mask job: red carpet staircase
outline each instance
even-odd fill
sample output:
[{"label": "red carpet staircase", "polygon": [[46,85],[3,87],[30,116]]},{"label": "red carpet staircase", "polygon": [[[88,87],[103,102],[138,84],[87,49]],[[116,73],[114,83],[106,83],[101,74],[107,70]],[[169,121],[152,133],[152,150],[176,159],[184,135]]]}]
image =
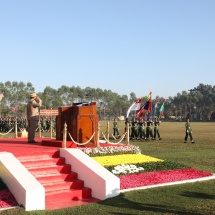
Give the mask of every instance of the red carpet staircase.
[{"label": "red carpet staircase", "polygon": [[78,206],[94,202],[98,202],[99,200],[92,197],[91,194],[91,189],[84,186],[84,181],[78,179],[78,174],[72,171],[71,165],[65,164],[65,159],[61,157],[59,150],[50,150],[48,151],[41,152],[38,154],[34,154],[34,153],[23,156],[17,157],[20,161],[28,170],[42,185],[45,189],[45,193],[46,209],[49,210],[62,208],[69,207]]}]

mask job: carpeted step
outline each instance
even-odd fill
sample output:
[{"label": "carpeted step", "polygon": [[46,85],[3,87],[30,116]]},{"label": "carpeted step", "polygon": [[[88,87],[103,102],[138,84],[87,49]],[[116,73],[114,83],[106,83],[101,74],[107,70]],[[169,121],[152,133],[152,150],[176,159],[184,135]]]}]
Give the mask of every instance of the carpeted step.
[{"label": "carpeted step", "polygon": [[99,201],[101,201],[97,199],[92,197],[86,198],[84,198],[80,200],[72,200],[70,197],[66,196],[60,199],[52,198],[46,198],[46,204],[45,206],[46,210],[52,210],[56,209],[72,207],[85,205],[87,204],[94,203]]},{"label": "carpeted step", "polygon": [[[64,141],[62,140],[58,140],[52,139],[50,140],[42,140],[41,145],[43,146],[47,146],[60,147],[60,148],[64,147]],[[66,148],[77,148],[77,145],[71,141],[68,141],[67,139],[66,144]]]},{"label": "carpeted step", "polygon": [[53,150],[51,151],[32,151],[32,153],[29,153],[25,155],[17,156],[16,157],[22,162],[24,161],[35,160],[35,161],[44,159],[53,158],[58,158],[60,157],[60,153],[59,150]]},{"label": "carpeted step", "polygon": [[66,181],[60,181],[56,182],[42,183],[42,185],[45,189],[46,193],[50,191],[55,192],[61,190],[59,191],[67,189],[68,190],[73,188],[77,189],[79,188],[83,188],[84,186],[84,182],[83,180],[75,179],[76,180]]},{"label": "carpeted step", "polygon": [[78,175],[76,172],[72,172],[71,170],[71,172],[67,174],[68,173],[61,173],[49,174],[48,176],[48,174],[40,176],[37,177],[37,179],[41,184],[45,183],[44,184],[57,182],[62,181],[71,181],[77,179]]},{"label": "carpeted step", "polygon": [[25,160],[20,162],[27,168],[32,168],[44,166],[62,165],[65,164],[65,158],[53,158],[47,157],[49,158],[45,158],[37,160]]},{"label": "carpeted step", "polygon": [[28,169],[31,173],[33,175],[36,177],[37,177],[45,175],[61,173],[70,173],[71,171],[71,165],[67,164],[63,165],[54,165],[52,166],[42,167],[28,168]]},{"label": "carpeted step", "polygon": [[56,198],[59,199],[65,199],[76,200],[80,200],[86,198],[90,198],[91,196],[91,189],[87,187],[81,187],[83,188],[78,188],[64,189],[51,191],[47,191],[46,194],[46,201],[51,201],[51,200]]},{"label": "carpeted step", "polygon": [[77,206],[81,205],[99,201],[98,199],[92,198],[91,192],[92,194],[91,188],[84,187],[84,181],[79,179],[77,173],[72,171],[71,165],[65,163],[65,158],[60,157],[59,150],[52,150],[48,151],[31,153],[27,155],[23,155],[18,158],[20,161],[28,170],[41,184],[45,189],[46,209],[53,209]]}]

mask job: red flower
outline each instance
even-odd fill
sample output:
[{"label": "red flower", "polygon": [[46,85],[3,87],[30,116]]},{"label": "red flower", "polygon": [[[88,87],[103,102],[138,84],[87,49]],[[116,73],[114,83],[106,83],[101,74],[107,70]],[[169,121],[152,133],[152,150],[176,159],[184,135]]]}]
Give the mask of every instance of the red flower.
[{"label": "red flower", "polygon": [[4,190],[1,190],[0,193],[0,208],[7,208],[11,207],[18,206],[18,204],[14,197],[8,189]]},{"label": "red flower", "polygon": [[201,171],[190,168],[186,169],[172,170],[159,171],[155,172],[148,172],[144,173],[127,175],[119,176],[120,180],[120,189],[126,189],[138,187],[160,184],[169,182],[173,182],[191,179],[201,178],[202,177],[211,176],[212,174],[213,173],[205,172]]}]

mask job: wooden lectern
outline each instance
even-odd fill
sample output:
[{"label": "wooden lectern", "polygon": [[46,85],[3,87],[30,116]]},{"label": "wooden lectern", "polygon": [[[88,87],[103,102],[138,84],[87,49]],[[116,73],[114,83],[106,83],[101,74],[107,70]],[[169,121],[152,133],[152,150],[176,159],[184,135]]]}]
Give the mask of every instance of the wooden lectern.
[{"label": "wooden lectern", "polygon": [[[70,136],[68,135],[70,134],[72,138],[75,142],[79,143],[83,146],[88,147],[96,147],[97,145],[98,131],[98,116],[96,113],[96,102],[91,102],[90,104],[88,103],[75,103],[74,102],[72,106],[63,106],[58,108],[58,115],[56,118],[56,139],[59,140],[63,140],[63,132],[65,122],[67,125],[67,140],[71,140]],[[85,144],[83,144],[89,141],[89,140],[92,136],[94,136],[93,137],[89,143]]]}]

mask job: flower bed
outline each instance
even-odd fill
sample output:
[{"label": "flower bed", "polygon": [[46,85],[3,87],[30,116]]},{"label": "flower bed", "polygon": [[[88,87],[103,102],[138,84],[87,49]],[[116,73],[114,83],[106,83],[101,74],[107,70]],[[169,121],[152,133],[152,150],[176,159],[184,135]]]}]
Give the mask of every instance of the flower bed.
[{"label": "flower bed", "polygon": [[153,185],[180,181],[200,178],[214,175],[208,172],[199,171],[183,165],[169,161],[166,161],[148,156],[139,153],[141,153],[138,147],[129,146],[128,148],[126,145],[124,149],[123,145],[121,148],[116,147],[96,148],[92,150],[85,150],[84,152],[90,156],[96,161],[106,168],[111,172],[120,178],[120,188],[121,190]]},{"label": "flower bed", "polygon": [[14,197],[8,189],[4,189],[6,190],[0,190],[0,208],[9,208],[13,207],[18,206],[18,204]]},{"label": "flower bed", "polygon": [[127,145],[123,145],[119,146],[111,146],[105,147],[87,148],[81,149],[82,151],[91,157],[98,156],[113,155],[130,154],[140,154],[141,152],[139,146]]},{"label": "flower bed", "polygon": [[133,164],[149,162],[163,162],[163,160],[159,159],[144,155],[140,154],[123,154],[123,155],[105,156],[93,157],[94,161],[95,160],[103,166],[112,166],[122,164]]},{"label": "flower bed", "polygon": [[[180,164],[168,161],[165,161],[161,162],[152,162],[144,163],[130,164],[124,165],[126,164],[122,164],[115,166],[103,166],[107,169],[114,174],[118,176],[122,175],[126,175],[134,173],[147,172],[159,171],[164,170],[172,170],[179,169],[188,168],[187,166]],[[134,169],[135,167],[135,171],[133,171]],[[129,166],[131,167],[128,167]]]},{"label": "flower bed", "polygon": [[145,186],[160,184],[164,183],[180,181],[184,180],[195,179],[208,176],[212,176],[212,174],[208,172],[199,171],[191,168],[187,168],[189,169],[169,170],[155,172],[151,172],[136,174],[127,175],[119,176],[120,180],[120,189],[127,189],[140,187]]}]

